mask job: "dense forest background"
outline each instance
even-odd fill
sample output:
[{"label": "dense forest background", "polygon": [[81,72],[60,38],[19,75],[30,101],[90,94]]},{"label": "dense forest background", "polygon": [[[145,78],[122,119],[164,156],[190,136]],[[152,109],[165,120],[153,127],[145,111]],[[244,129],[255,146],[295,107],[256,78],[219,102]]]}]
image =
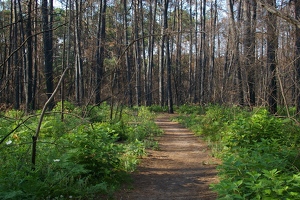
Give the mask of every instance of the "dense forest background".
[{"label": "dense forest background", "polygon": [[104,195],[111,196],[124,182],[130,182],[128,175],[134,171],[148,148],[159,150],[159,138],[163,133],[154,122],[157,112],[174,112],[173,107],[179,115],[171,118],[180,122],[206,141],[214,156],[222,160],[222,164],[218,167],[220,182],[211,186],[221,199],[299,199],[300,191],[299,115],[300,109],[300,0],[282,1],[266,0],[74,0],[0,0],[0,175],[0,199],[98,199]]},{"label": "dense forest background", "polygon": [[29,0],[25,1],[15,0],[0,0],[0,101],[2,109],[13,108],[29,111],[41,108],[54,92],[58,94],[47,105],[50,110],[58,101],[67,100],[78,105],[99,104],[105,101],[127,105],[168,105],[171,113],[173,104],[180,105],[186,103],[204,104],[211,103],[244,105],[252,107],[257,105],[267,106],[272,113],[276,113],[278,106],[295,106],[299,109],[300,61],[300,23],[297,19],[300,15],[300,2],[296,0],[292,1],[256,0],[188,0],[184,1],[176,0],[62,0],[55,3],[51,0]]}]

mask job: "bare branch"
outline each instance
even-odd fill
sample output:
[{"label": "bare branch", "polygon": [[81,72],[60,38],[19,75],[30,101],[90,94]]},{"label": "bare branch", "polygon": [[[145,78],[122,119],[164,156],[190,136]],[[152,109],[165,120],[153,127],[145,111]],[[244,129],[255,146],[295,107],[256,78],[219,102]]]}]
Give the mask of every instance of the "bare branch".
[{"label": "bare branch", "polygon": [[300,21],[289,15],[282,12],[278,10],[273,6],[269,5],[265,0],[256,0],[257,2],[258,3],[263,7],[269,12],[287,21],[287,22],[292,24],[298,27],[299,29],[300,27]]},{"label": "bare branch", "polygon": [[40,131],[44,116],[46,112],[46,110],[48,106],[51,102],[56,94],[59,90],[61,84],[64,78],[66,73],[70,68],[71,67],[67,67],[62,74],[56,87],[49,99],[45,103],[41,113],[37,128],[36,129],[35,135],[32,137],[33,141],[32,150],[32,167],[33,171],[35,169],[36,151],[36,146],[37,140],[39,136]]}]

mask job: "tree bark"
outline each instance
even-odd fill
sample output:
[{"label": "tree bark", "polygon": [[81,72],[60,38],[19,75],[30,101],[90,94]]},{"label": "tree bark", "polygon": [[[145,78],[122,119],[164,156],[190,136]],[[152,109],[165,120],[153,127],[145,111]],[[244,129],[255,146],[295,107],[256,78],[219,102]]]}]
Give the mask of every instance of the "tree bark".
[{"label": "tree bark", "polygon": [[[168,108],[168,112],[170,113],[174,113],[173,106],[172,88],[171,69],[170,49],[170,42],[169,33],[165,33],[167,34],[166,37],[166,58],[167,76],[167,92]],[[164,6],[163,10],[164,20],[164,27],[163,25],[165,32],[168,28],[168,12],[169,0],[164,0]]]},{"label": "tree bark", "polygon": [[128,104],[131,108],[133,105],[133,97],[131,77],[132,76],[131,71],[132,70],[131,68],[130,55],[127,48],[129,44],[128,42],[129,38],[128,33],[128,21],[127,17],[128,13],[127,8],[127,0],[123,0],[123,4],[124,14],[123,18],[124,30],[124,35],[125,53],[125,61],[126,71],[127,89],[125,95],[128,99]]},{"label": "tree bark", "polygon": [[[46,84],[46,89],[48,100],[52,94],[53,90],[53,44],[52,27],[53,19],[54,18],[50,17],[53,13],[53,0],[48,1],[50,2],[49,6],[48,7],[48,2],[47,0],[43,0],[42,3],[42,8],[43,28],[43,35],[44,55],[44,65]],[[52,99],[52,100],[48,105],[48,109],[51,110],[54,106],[54,99]]]},{"label": "tree bark", "polygon": [[211,23],[210,28],[211,26],[210,41],[210,49],[209,64],[208,83],[208,93],[207,91],[208,100],[209,102],[213,102],[215,98],[214,97],[214,92],[215,90],[214,85],[214,81],[215,63],[215,52],[216,48],[215,47],[216,29],[217,11],[217,0],[213,1],[215,2],[211,1],[211,12],[210,10],[211,16]]},{"label": "tree bark", "polygon": [[[200,103],[204,103],[206,102],[205,91],[206,84],[205,83],[206,72],[207,58],[207,54],[206,50],[207,50],[206,31],[206,9],[207,3],[206,5],[206,0],[203,0],[201,10],[202,10],[201,21],[201,32],[200,51],[200,60],[201,60],[199,64],[200,64],[200,79],[196,77],[198,76],[197,70],[194,74],[195,77],[194,80],[199,83],[199,92],[198,94],[196,93],[194,101],[196,103],[199,99]],[[195,70],[197,69],[196,67]]]},{"label": "tree bark", "polygon": [[[233,99],[237,99],[238,101],[237,103],[242,106],[244,103],[242,81],[242,75],[240,62],[239,45],[239,41],[240,41],[238,33],[238,26],[239,24],[235,22],[234,15],[234,9],[233,11],[234,2],[233,0],[229,0],[228,2],[228,6],[230,13],[230,27],[231,31],[230,40],[232,44],[232,64],[234,68],[235,66],[236,72],[237,80],[233,79],[233,85],[237,87],[237,93],[236,91],[237,97],[233,97]],[[238,20],[240,20],[240,13],[241,7],[239,4],[238,13]]]},{"label": "tree bark", "polygon": [[[189,39],[190,44],[189,49],[188,74],[189,79],[188,82],[188,100],[191,104],[193,97],[193,96],[195,89],[194,79],[193,72],[193,45],[195,49],[195,59],[194,68],[196,68],[197,64],[198,57],[198,53],[197,34],[198,27],[197,26],[197,22],[194,26],[193,18],[192,5],[192,0],[189,0],[190,7],[189,8],[189,20],[190,30],[189,34],[190,40]],[[198,4],[196,0],[195,5],[195,21],[199,20],[198,19]],[[195,41],[193,41],[193,31],[192,27],[194,27],[195,37]]]},{"label": "tree bark", "polygon": [[248,103],[251,108],[255,105],[255,65],[254,67],[255,61],[255,44],[256,36],[255,38],[256,22],[256,1],[252,2],[249,0],[245,0],[245,31],[244,47],[245,49],[245,65],[247,72],[248,70],[247,76],[248,94],[249,94],[248,98]]},{"label": "tree bark", "polygon": [[33,48],[32,43],[33,45],[32,28],[32,0],[30,0],[27,2],[28,6],[27,4],[28,15],[26,27],[27,45],[27,63],[25,67],[26,67],[26,75],[25,73],[26,81],[27,92],[26,97],[26,111],[29,112],[33,110],[34,109],[33,104]]},{"label": "tree bark", "polygon": [[[268,98],[269,110],[271,114],[276,114],[277,112],[277,89],[276,68],[277,63],[276,58],[276,54],[278,47],[277,25],[277,17],[273,14],[275,13],[268,12],[267,17],[267,68],[268,66],[270,72],[269,93]],[[268,0],[268,4],[271,6],[275,6],[277,1],[273,0]]]},{"label": "tree bark", "polygon": [[[298,18],[294,18],[290,15],[284,13],[276,9],[276,6],[272,4],[271,3],[269,0],[255,0],[270,13],[272,13],[274,17],[276,16],[281,18],[294,25],[300,28],[300,22]],[[297,0],[295,0],[296,3]]]},{"label": "tree bark", "polygon": [[82,53],[81,40],[81,36],[80,32],[82,27],[81,28],[82,16],[82,0],[75,0],[76,11],[75,22],[75,96],[77,104],[80,105],[83,103],[83,94],[84,90],[83,81],[83,68]]},{"label": "tree bark", "polygon": [[133,0],[134,10],[134,36],[135,42],[134,46],[135,58],[135,73],[136,77],[135,81],[136,97],[136,104],[137,106],[141,106],[141,52],[140,48],[139,31],[139,27],[138,25],[140,20],[138,10],[139,12],[139,1],[141,0]]},{"label": "tree bark", "polygon": [[[20,76],[21,76],[19,63],[19,59],[18,52],[15,52],[13,58],[13,63],[15,68],[14,72],[15,70],[14,78],[15,76],[14,82],[15,94],[14,107],[15,109],[19,109],[20,107],[20,92],[21,94],[20,87]],[[18,23],[17,5],[17,1],[15,0],[14,0],[12,4],[13,7],[12,12],[13,21],[11,37],[12,41],[12,50],[14,51],[18,46],[18,26],[17,21]]]},{"label": "tree bark", "polygon": [[[182,1],[177,1],[178,7],[176,11],[176,18],[177,20],[175,25],[177,30],[176,31],[176,46],[175,69],[176,70],[174,74],[175,74],[174,81],[176,96],[176,101],[177,105],[181,105],[183,100],[182,99],[183,94],[182,96],[183,91],[181,86],[183,85],[182,82],[182,37],[182,20],[183,5]],[[192,43],[190,43],[190,48],[192,45]],[[191,32],[193,31],[191,28]]]},{"label": "tree bark", "polygon": [[[152,86],[153,77],[152,79],[153,74],[154,58],[153,54],[154,48],[154,36],[155,24],[157,5],[157,0],[150,0],[149,21],[150,19],[149,26],[149,31],[150,35],[148,45],[148,61],[146,73],[147,73],[146,82],[146,106],[148,106],[152,105],[153,91],[152,93],[153,84]],[[153,8],[153,2],[154,4],[154,11]]]},{"label": "tree bark", "polygon": [[[297,87],[296,96],[296,104],[297,114],[299,117],[300,113],[300,27],[297,26],[295,32],[295,60],[296,78],[296,89]],[[295,5],[294,9],[295,13],[295,17],[296,19],[300,19],[300,1],[295,1]]]},{"label": "tree bark", "polygon": [[164,94],[165,96],[164,83],[164,73],[165,69],[164,68],[165,63],[164,61],[165,57],[164,53],[165,47],[166,34],[165,36],[166,29],[164,21],[165,16],[164,12],[164,8],[163,7],[163,11],[161,15],[161,38],[160,42],[159,59],[159,80],[159,104],[162,106],[166,105],[165,104],[164,100],[165,102]]},{"label": "tree bark", "polygon": [[101,0],[100,5],[100,10],[98,20],[98,24],[97,43],[97,49],[96,58],[97,62],[96,67],[96,91],[95,102],[96,104],[100,104],[101,100],[101,90],[103,78],[104,74],[103,75],[104,67],[104,53],[105,47],[106,27],[106,12],[107,4],[106,0]]},{"label": "tree bark", "polygon": [[[34,34],[34,44],[33,42],[34,50],[34,63],[33,68],[34,66],[33,75],[33,87],[32,91],[33,95],[32,105],[34,109],[37,109],[37,101],[38,101],[36,97],[37,90],[38,84],[38,72],[39,74],[38,67],[38,59],[39,61],[37,54],[38,56],[38,49],[39,45],[38,36],[37,34]],[[36,28],[34,27],[38,27],[38,22],[39,20],[37,16],[38,16],[38,6],[39,8],[38,0],[35,0],[34,5],[35,14],[34,23],[33,27],[36,32]]]}]

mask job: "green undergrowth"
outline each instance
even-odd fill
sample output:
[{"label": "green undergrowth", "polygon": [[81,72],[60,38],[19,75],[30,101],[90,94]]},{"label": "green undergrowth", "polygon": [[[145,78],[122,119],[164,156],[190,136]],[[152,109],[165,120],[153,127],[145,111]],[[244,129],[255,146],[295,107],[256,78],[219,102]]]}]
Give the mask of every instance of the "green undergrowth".
[{"label": "green undergrowth", "polygon": [[51,112],[46,114],[42,124],[40,135],[37,144],[36,163],[34,167],[31,161],[32,137],[35,133],[40,111],[29,116],[20,111],[13,110],[1,113],[0,120],[0,192],[0,199],[92,199],[104,194],[110,196],[122,183],[130,181],[128,174],[135,170],[140,158],[145,154],[145,148],[157,148],[156,137],[162,133],[153,121],[155,114],[145,107],[131,108],[119,107],[111,110],[110,106],[105,103],[99,106],[89,106],[82,108],[77,107],[68,102],[64,102],[63,119],[62,119],[60,102]]},{"label": "green undergrowth", "polygon": [[227,107],[215,105],[210,105],[205,107],[185,106],[189,109],[180,108],[181,116],[176,119],[191,129],[198,135],[204,138],[212,148],[213,155],[221,159],[222,163],[218,167],[220,182],[211,186],[218,194],[218,199],[300,199],[300,158],[299,154],[300,128],[294,121],[286,117],[277,117],[270,115],[266,109],[262,108],[258,108],[253,111],[248,111],[238,107]]}]

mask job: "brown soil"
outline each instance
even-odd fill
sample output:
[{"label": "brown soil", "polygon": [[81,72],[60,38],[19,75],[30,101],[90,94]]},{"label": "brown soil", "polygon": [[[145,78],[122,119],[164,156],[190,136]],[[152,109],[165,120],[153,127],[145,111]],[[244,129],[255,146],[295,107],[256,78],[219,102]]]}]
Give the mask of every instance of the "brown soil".
[{"label": "brown soil", "polygon": [[218,181],[216,174],[216,167],[219,162],[218,160],[212,157],[210,151],[205,142],[197,137],[191,132],[176,122],[170,121],[170,115],[165,114],[160,116],[156,119],[156,122],[160,128],[164,130],[164,134],[159,140],[159,150],[149,150],[147,156],[143,158],[136,172],[132,173],[133,185],[124,188],[115,195],[115,199],[120,200],[178,200],[182,199],[187,200],[209,200],[216,199],[217,195],[209,189],[210,184]]}]

